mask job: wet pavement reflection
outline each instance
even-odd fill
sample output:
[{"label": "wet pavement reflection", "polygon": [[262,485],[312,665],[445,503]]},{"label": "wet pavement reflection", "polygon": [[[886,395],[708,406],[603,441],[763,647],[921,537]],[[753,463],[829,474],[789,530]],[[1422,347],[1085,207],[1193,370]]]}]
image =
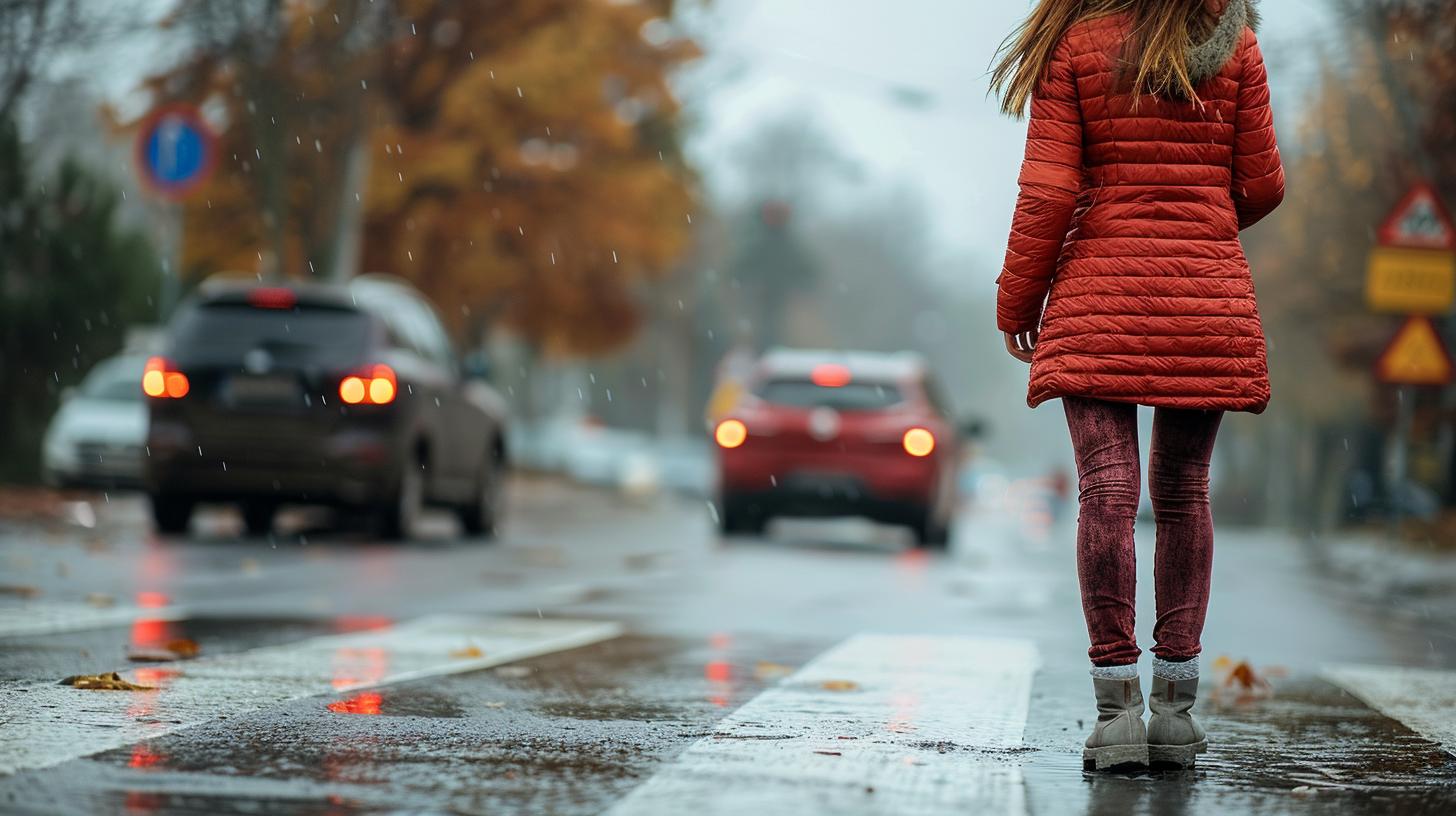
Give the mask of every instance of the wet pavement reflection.
[{"label": "wet pavement reflection", "polygon": [[[1066,524],[1048,510],[1010,512],[969,524],[949,555],[909,549],[898,531],[848,524],[782,525],[765,537],[715,543],[697,502],[626,508],[609,499],[567,491],[540,495],[516,532],[497,545],[433,542],[414,547],[336,539],[273,549],[269,542],[155,540],[122,531],[108,546],[107,571],[83,564],[41,590],[76,600],[100,591],[134,605],[137,614],[120,625],[0,641],[0,682],[14,688],[75,673],[120,670],[152,691],[130,693],[121,703],[134,723],[168,725],[167,692],[189,662],[135,662],[127,654],[191,640],[204,659],[326,636],[386,632],[443,609],[545,620],[562,617],[621,621],[630,633],[603,643],[468,673],[377,686],[396,669],[390,651],[365,645],[334,649],[322,665],[323,693],[256,710],[234,710],[222,699],[208,722],[60,765],[0,778],[0,810],[28,813],[336,813],[412,812],[596,814],[674,763],[687,747],[714,734],[723,719],[848,637],[864,632],[962,634],[1032,639],[1045,662],[1033,681],[1024,747],[986,753],[938,732],[915,688],[889,685],[883,711],[857,729],[908,746],[902,760],[913,765],[932,755],[1020,769],[1027,812],[1037,814],[1456,813],[1456,761],[1438,746],[1315,676],[1325,660],[1404,664],[1435,654],[1437,665],[1456,665],[1443,623],[1405,618],[1395,627],[1377,606],[1346,601],[1335,586],[1307,572],[1299,549],[1232,532],[1220,540],[1220,593],[1210,613],[1207,683],[1200,710],[1214,744],[1195,772],[1100,777],[1082,773],[1078,750],[1093,716]],[[91,546],[62,539],[23,551],[38,575],[53,574],[55,555]],[[463,640],[442,646],[441,661],[470,659],[474,645]],[[907,669],[925,660],[907,650],[894,659]],[[1238,675],[1245,655],[1248,672],[1213,694],[1224,675]],[[0,547],[13,558],[15,541],[0,534]]]}]

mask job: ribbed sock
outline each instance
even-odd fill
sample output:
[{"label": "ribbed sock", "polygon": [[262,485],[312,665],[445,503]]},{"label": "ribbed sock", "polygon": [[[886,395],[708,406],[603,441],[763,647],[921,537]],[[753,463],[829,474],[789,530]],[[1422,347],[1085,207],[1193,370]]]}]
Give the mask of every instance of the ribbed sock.
[{"label": "ribbed sock", "polygon": [[1153,675],[1172,681],[1184,681],[1198,679],[1200,672],[1199,658],[1196,656],[1184,661],[1169,661],[1154,657],[1153,664]]},{"label": "ribbed sock", "polygon": [[1129,665],[1101,667],[1093,666],[1090,673],[1094,678],[1112,680],[1126,680],[1138,678],[1138,667],[1135,663]]}]

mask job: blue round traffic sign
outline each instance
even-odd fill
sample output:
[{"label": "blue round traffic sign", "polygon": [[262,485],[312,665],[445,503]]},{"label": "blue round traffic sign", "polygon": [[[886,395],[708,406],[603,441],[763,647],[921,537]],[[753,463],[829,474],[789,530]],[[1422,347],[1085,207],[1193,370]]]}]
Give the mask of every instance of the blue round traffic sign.
[{"label": "blue round traffic sign", "polygon": [[169,197],[182,198],[206,181],[212,170],[216,155],[216,140],[211,130],[195,108],[176,104],[159,109],[147,118],[139,134],[136,149],[137,165],[143,179],[154,191]]}]

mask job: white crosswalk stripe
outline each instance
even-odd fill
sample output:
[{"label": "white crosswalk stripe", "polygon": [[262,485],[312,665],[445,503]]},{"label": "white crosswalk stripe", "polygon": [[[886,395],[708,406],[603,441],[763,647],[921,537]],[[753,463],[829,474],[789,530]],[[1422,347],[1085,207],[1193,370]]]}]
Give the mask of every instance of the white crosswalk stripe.
[{"label": "white crosswalk stripe", "polygon": [[955,814],[978,813],[1016,814],[1026,812],[1023,780],[1014,752],[1022,743],[1038,652],[1030,641],[950,637],[859,635],[844,642],[721,721],[714,734],[693,744],[674,762],[609,810],[610,816],[689,813],[695,816],[833,813]]},{"label": "white crosswalk stripe", "polygon": [[1347,664],[1327,666],[1322,673],[1327,680],[1341,687],[1384,715],[1398,721],[1427,739],[1439,743],[1446,752],[1456,755],[1456,694],[1456,672],[1439,670]]},{"label": "white crosswalk stripe", "polygon": [[175,606],[145,608],[132,606],[100,607],[77,603],[44,602],[0,607],[0,638],[39,636],[91,629],[128,625],[140,619],[164,621],[176,621],[186,618],[185,610]]},{"label": "white crosswalk stripe", "polygon": [[440,615],[423,618],[385,629],[319,637],[291,644],[260,648],[234,654],[136,669],[123,676],[157,689],[145,692],[91,691],[44,683],[0,694],[0,774],[55,765],[64,761],[137,742],[217,719],[221,713],[232,717],[304,697],[365,689],[433,676],[471,671],[599,642],[618,636],[622,629],[615,623],[567,620],[515,619]]}]

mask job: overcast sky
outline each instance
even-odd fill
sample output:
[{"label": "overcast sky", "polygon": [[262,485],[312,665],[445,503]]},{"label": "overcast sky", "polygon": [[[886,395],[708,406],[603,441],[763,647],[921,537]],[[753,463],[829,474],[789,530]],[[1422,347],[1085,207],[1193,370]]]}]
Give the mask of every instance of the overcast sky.
[{"label": "overcast sky", "polygon": [[[709,23],[698,27],[708,54],[688,100],[701,122],[690,147],[716,188],[731,197],[743,187],[732,163],[732,148],[764,123],[794,111],[808,111],[844,152],[867,168],[867,189],[907,186],[924,196],[938,255],[965,265],[968,285],[991,287],[1009,227],[1025,124],[1001,117],[987,94],[987,69],[1002,38],[1030,8],[1029,0],[895,0],[716,0]],[[1317,38],[1331,26],[1326,0],[1279,0],[1263,4],[1265,21],[1261,32],[1281,119],[1292,119],[1317,64]]]}]

